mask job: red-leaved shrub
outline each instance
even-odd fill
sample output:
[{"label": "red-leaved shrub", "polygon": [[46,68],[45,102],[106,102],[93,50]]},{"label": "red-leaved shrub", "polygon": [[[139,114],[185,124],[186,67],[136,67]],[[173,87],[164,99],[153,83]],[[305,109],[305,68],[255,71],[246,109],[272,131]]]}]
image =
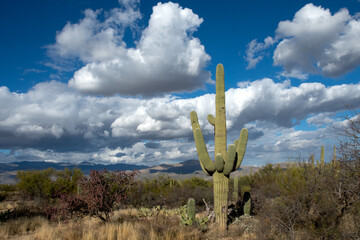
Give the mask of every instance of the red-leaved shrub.
[{"label": "red-leaved shrub", "polygon": [[67,219],[75,216],[80,217],[87,215],[98,218],[104,221],[108,221],[113,212],[114,206],[120,204],[126,197],[127,191],[132,184],[136,172],[132,172],[128,173],[124,171],[120,171],[110,172],[105,169],[106,170],[99,171],[91,170],[89,178],[85,177],[79,180],[79,190],[76,195],[66,194],[61,194],[57,207],[49,207],[47,210],[49,218],[56,219]]}]

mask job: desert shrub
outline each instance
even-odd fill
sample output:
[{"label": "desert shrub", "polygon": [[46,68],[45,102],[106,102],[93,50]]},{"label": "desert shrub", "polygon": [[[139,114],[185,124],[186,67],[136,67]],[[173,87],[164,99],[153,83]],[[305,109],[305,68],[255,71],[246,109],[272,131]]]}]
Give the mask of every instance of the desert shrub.
[{"label": "desert shrub", "polygon": [[110,172],[106,170],[100,171],[92,170],[88,179],[84,177],[79,180],[79,184],[80,190],[79,194],[62,194],[57,207],[50,207],[47,209],[49,218],[67,219],[75,216],[80,217],[87,215],[101,219],[103,221],[108,221],[115,207],[122,203],[126,197],[128,190],[132,184],[136,172],[132,172],[128,173],[124,171],[120,171]]},{"label": "desert shrub", "polygon": [[4,184],[0,184],[0,202],[4,201],[10,193],[11,193],[17,190],[16,185]]},{"label": "desert shrub", "polygon": [[72,193],[76,192],[77,188],[77,181],[84,176],[81,170],[77,168],[71,170],[67,168],[57,171],[52,168],[43,170],[37,170],[17,171],[17,177],[19,181],[17,185],[18,189],[24,193],[32,198],[49,199],[58,197],[62,194],[68,193]]},{"label": "desert shrub", "polygon": [[171,207],[178,207],[185,204],[190,197],[194,198],[198,206],[203,204],[203,198],[207,201],[212,201],[212,182],[204,179],[195,177],[183,180],[176,180],[164,175],[153,178],[148,178],[136,181],[130,193],[129,201],[127,203],[136,207],[145,207],[150,208],[157,205]]},{"label": "desert shrub", "polygon": [[37,206],[30,206],[32,207],[26,206],[20,206],[13,209],[10,209],[6,211],[2,212],[0,212],[0,222],[6,222],[10,220],[15,220],[21,218],[28,218],[38,216],[46,217],[46,213],[43,207]]},{"label": "desert shrub", "polygon": [[66,168],[62,171],[57,171],[55,176],[56,180],[52,182],[53,186],[53,191],[55,194],[74,193],[77,191],[78,181],[83,177],[83,173],[79,168],[75,168],[72,170],[68,169],[70,168]]},{"label": "desert shrub", "polygon": [[[360,191],[355,192],[360,179],[355,179],[353,174],[351,174],[345,169],[339,169],[337,165],[328,163],[323,166],[317,166],[310,163],[300,163],[281,170],[276,170],[271,166],[267,166],[265,171],[259,170],[259,176],[254,175],[252,187],[251,186],[255,204],[255,211],[259,217],[263,219],[261,223],[262,229],[258,228],[258,238],[268,235],[268,239],[342,239],[346,236],[354,236],[358,237],[359,232],[356,227],[356,219],[358,219],[357,205],[355,204],[359,201]],[[343,232],[345,221],[347,229],[353,229],[350,231]]]},{"label": "desert shrub", "polygon": [[52,196],[53,195],[52,186],[51,176],[54,175],[55,171],[53,168],[49,168],[49,169],[37,171],[18,171],[17,173],[17,177],[19,181],[17,185],[19,189],[20,190],[32,197],[48,198]]}]

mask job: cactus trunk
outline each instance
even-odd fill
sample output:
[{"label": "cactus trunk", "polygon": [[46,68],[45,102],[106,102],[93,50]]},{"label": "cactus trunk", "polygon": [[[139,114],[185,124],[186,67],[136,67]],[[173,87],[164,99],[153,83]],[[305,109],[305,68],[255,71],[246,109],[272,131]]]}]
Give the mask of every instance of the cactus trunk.
[{"label": "cactus trunk", "polygon": [[209,156],[198,121],[197,115],[195,111],[191,112],[190,116],[194,137],[196,147],[198,154],[201,167],[207,175],[213,176],[214,194],[214,204],[215,220],[219,225],[221,227],[226,228],[227,224],[227,209],[229,186],[229,181],[230,173],[237,170],[240,166],[245,153],[248,135],[247,129],[242,129],[238,140],[237,140],[227,149],[226,122],[224,73],[223,65],[219,64],[216,70],[216,95],[215,99],[216,105],[216,116],[209,114],[207,118],[210,124],[215,127],[215,157],[213,162]]},{"label": "cactus trunk", "polygon": [[[224,70],[222,65],[218,65],[216,71],[216,101],[215,130],[215,156],[220,154],[224,157],[226,156],[227,150],[226,118],[225,111],[225,91],[224,74]],[[227,202],[229,187],[229,178],[223,174],[216,172],[213,177],[214,183],[214,201],[215,219],[217,223],[221,226],[227,226],[227,213],[228,209]]]},{"label": "cactus trunk", "polygon": [[215,221],[222,227],[226,227],[227,225],[228,200],[229,184],[229,178],[223,174],[216,172],[215,172],[213,176],[213,181],[214,187],[213,191],[214,193],[214,205]]}]

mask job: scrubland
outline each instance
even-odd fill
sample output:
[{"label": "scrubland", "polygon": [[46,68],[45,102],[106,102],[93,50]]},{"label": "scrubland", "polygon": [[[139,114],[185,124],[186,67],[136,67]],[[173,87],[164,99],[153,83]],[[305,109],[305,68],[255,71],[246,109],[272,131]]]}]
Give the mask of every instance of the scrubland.
[{"label": "scrubland", "polygon": [[[353,162],[330,161],[325,164],[310,157],[309,161],[293,163],[286,168],[268,164],[252,175],[239,177],[238,203],[234,199],[233,178],[230,183],[229,205],[234,204],[229,209],[229,223],[226,231],[219,229],[211,219],[206,221],[203,227],[194,222],[191,226],[181,224],[181,210],[190,197],[195,198],[197,218],[204,219],[209,213],[203,200],[211,207],[212,201],[212,182],[199,178],[176,180],[164,175],[150,179],[135,180],[127,187],[126,194],[111,208],[108,219],[102,219],[85,211],[65,217],[59,213],[55,214],[47,209],[61,205],[61,200],[51,194],[40,196],[43,189],[37,189],[34,196],[21,187],[21,180],[17,186],[3,186],[0,219],[0,239],[360,239],[360,164]],[[242,197],[245,191],[251,193],[251,217],[244,217],[243,212],[240,208],[244,205]],[[73,189],[67,188],[72,195],[85,194],[74,185]],[[42,186],[49,190],[50,186]]]}]

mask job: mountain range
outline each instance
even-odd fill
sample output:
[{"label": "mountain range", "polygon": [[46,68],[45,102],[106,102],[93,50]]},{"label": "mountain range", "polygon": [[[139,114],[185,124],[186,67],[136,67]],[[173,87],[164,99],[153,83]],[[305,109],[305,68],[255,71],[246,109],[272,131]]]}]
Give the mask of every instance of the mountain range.
[{"label": "mountain range", "polygon": [[[207,176],[202,171],[198,160],[188,160],[179,163],[169,164],[163,164],[149,167],[144,165],[127,164],[121,163],[107,165],[88,162],[82,162],[78,164],[68,163],[43,162],[35,161],[26,161],[7,163],[0,163],[0,184],[11,184],[16,183],[16,172],[22,170],[41,170],[49,168],[53,168],[57,170],[62,170],[66,168],[72,169],[75,168],[79,168],[83,171],[85,175],[89,174],[91,170],[101,170],[106,169],[110,171],[120,170],[121,171],[132,171],[136,170],[139,172],[138,177],[141,178],[153,177],[165,174],[177,179],[195,176],[206,178]],[[240,170],[235,173],[236,175],[243,174],[248,174],[252,171],[256,171],[259,167],[242,166]]]}]

